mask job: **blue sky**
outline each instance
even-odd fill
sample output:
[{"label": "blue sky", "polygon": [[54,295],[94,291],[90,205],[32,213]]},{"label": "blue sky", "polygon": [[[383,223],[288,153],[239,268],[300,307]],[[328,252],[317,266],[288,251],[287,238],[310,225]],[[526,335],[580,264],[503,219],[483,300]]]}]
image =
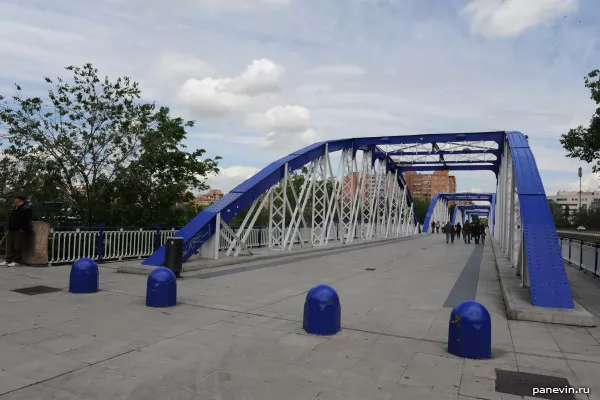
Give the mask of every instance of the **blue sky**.
[{"label": "blue sky", "polygon": [[[227,190],[273,160],[310,142],[341,137],[486,130],[519,130],[528,135],[548,193],[578,187],[577,166],[584,166],[584,186],[596,190],[600,185],[588,165],[566,158],[558,140],[562,132],[588,122],[595,108],[583,83],[583,75],[600,66],[600,2],[594,0],[169,0],[0,0],[0,92],[9,94],[12,82],[19,82],[31,95],[41,91],[41,77],[64,75],[63,66],[91,62],[108,76],[129,75],[141,83],[146,98],[171,106],[175,112],[198,123],[189,136],[189,147],[204,147],[210,156],[222,155],[223,172],[209,180],[212,186]],[[457,173],[459,190],[493,191],[495,183],[493,174]]]}]

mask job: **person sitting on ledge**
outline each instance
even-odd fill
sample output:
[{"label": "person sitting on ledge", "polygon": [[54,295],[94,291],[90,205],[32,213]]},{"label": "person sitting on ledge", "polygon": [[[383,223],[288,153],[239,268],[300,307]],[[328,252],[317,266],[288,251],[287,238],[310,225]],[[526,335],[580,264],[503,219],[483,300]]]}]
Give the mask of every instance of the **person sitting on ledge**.
[{"label": "person sitting on ledge", "polygon": [[14,208],[9,217],[8,226],[8,230],[6,239],[7,249],[7,256],[6,261],[0,263],[1,266],[13,267],[23,263],[23,253],[27,244],[29,236],[32,231],[32,221],[33,211],[25,196],[21,195],[16,195],[14,201]]}]

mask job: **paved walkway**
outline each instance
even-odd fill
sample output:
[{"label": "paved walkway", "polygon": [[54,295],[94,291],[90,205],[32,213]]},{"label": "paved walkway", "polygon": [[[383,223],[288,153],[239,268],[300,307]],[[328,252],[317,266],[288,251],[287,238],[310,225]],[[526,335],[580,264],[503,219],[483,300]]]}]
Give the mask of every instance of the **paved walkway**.
[{"label": "paved walkway", "polygon": [[[158,310],[144,307],[146,276],[119,274],[112,268],[101,268],[101,292],[90,295],[72,295],[64,291],[30,296],[11,291],[38,284],[65,289],[68,284],[69,267],[0,269],[0,395],[0,400],[29,399],[185,399],[210,400],[254,399],[258,400],[409,399],[519,399],[523,397],[495,393],[495,368],[565,377],[573,387],[591,387],[591,399],[600,399],[600,330],[511,321],[506,321],[491,248],[457,243],[447,246],[440,234],[377,246],[252,263],[186,274],[178,284],[180,304],[174,308]],[[484,361],[463,360],[445,352],[450,305],[472,297],[486,305],[493,318],[493,359]],[[317,283],[331,283],[341,296],[343,332],[329,339],[305,335],[300,326],[305,292]]]}]

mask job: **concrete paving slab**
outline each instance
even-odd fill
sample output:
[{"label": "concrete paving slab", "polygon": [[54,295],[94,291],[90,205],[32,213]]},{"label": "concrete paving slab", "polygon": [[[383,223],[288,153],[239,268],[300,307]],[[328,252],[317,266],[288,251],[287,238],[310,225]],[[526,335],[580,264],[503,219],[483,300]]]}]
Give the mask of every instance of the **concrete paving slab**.
[{"label": "concrete paving slab", "polygon": [[[168,309],[145,308],[146,279],[142,276],[117,273],[115,268],[101,268],[101,292],[89,295],[72,295],[64,291],[41,296],[13,296],[8,292],[15,288],[39,284],[67,288],[69,267],[0,269],[0,341],[0,399],[56,399],[79,400],[110,399],[255,399],[259,400],[304,399],[504,399],[519,398],[494,392],[495,368],[555,374],[567,378],[572,385],[589,386],[600,393],[596,380],[600,372],[600,356],[596,355],[600,330],[507,319],[491,246],[466,245],[461,242],[446,245],[442,235],[431,235],[408,241],[384,243],[354,251],[321,254],[317,257],[294,257],[222,267],[229,272],[215,274],[213,269],[187,273],[178,281],[179,305]],[[491,313],[493,358],[489,360],[465,360],[447,353],[446,338],[450,311],[449,295],[457,300],[474,299],[483,303]],[[303,302],[308,289],[319,283],[331,284],[339,293],[342,303],[342,331],[331,337],[309,336],[302,331]],[[482,257],[478,267],[469,261],[475,253]],[[470,276],[464,280],[466,266]]]}]

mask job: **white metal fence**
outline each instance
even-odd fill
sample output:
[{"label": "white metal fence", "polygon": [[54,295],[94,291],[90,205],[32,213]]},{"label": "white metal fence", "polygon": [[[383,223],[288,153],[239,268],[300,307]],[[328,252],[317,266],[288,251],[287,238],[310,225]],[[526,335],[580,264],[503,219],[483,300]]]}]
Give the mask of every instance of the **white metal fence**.
[{"label": "white metal fence", "polygon": [[[141,259],[149,256],[158,248],[165,244],[168,238],[172,237],[178,230],[177,228],[167,229],[124,229],[112,230],[94,229],[86,230],[82,229],[66,230],[58,228],[51,230],[49,236],[49,265],[70,263],[80,258],[86,257],[99,261],[111,261],[129,259]],[[252,229],[246,242],[247,247],[252,248],[262,247],[268,244],[268,232],[266,228],[259,227]],[[229,246],[228,235],[226,231],[221,231],[220,240],[220,251],[227,250]],[[300,233],[305,242],[311,238],[311,228],[301,228]],[[335,240],[339,235],[337,224],[331,226],[331,237]],[[367,228],[360,225],[356,227],[355,238],[361,230]]]},{"label": "white metal fence", "polygon": [[591,243],[580,240],[569,238],[559,238],[561,245],[563,259],[570,264],[578,267],[598,277],[599,249],[599,244]]}]

